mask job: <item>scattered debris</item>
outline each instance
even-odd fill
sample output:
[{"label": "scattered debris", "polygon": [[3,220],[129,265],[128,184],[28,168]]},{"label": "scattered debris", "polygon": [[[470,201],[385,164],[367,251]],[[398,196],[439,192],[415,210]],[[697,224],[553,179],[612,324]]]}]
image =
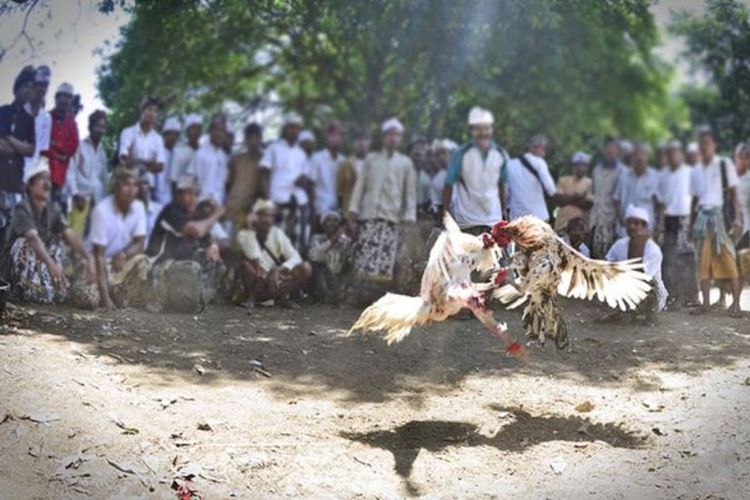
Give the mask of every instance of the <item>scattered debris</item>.
[{"label": "scattered debris", "polygon": [[123,430],[122,434],[127,435],[132,435],[139,434],[139,429],[127,425],[114,414],[111,414],[111,418],[116,425]]},{"label": "scattered debris", "polygon": [[39,424],[48,424],[60,420],[60,417],[55,415],[28,414],[28,415],[19,416],[18,418],[21,420],[27,420]]},{"label": "scattered debris", "polygon": [[586,413],[590,412],[594,409],[594,405],[589,401],[587,400],[575,406],[575,411],[582,413]]},{"label": "scattered debris", "polygon": [[108,464],[109,464],[113,467],[121,472],[128,474],[137,475],[137,472],[131,468],[130,467],[121,465],[117,463],[110,459],[106,459]]},{"label": "scattered debris", "polygon": [[208,422],[204,421],[200,421],[197,425],[197,429],[203,431],[212,431],[212,428]]},{"label": "scattered debris", "polygon": [[261,360],[256,358],[249,361],[250,364],[254,372],[259,373],[265,377],[269,378],[272,376],[271,373],[266,370],[265,369]]},{"label": "scattered debris", "polygon": [[560,475],[567,469],[567,464],[562,457],[558,456],[553,459],[549,464],[550,467],[555,474]]},{"label": "scattered debris", "polygon": [[666,436],[666,432],[665,434],[660,428],[656,427],[652,428],[652,430],[653,433],[658,436]]},{"label": "scattered debris", "polygon": [[201,364],[196,364],[193,366],[193,370],[201,376],[203,376],[206,370],[205,369]]}]

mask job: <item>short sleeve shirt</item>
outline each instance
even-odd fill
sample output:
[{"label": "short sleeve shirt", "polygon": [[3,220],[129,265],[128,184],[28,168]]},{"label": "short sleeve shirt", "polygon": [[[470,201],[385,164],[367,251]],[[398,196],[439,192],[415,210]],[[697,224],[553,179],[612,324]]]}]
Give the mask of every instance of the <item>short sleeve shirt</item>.
[{"label": "short sleeve shirt", "polygon": [[[15,104],[11,104],[0,107],[0,138],[10,136],[30,144],[35,144],[35,123],[33,117],[26,112],[23,107]],[[21,193],[23,189],[24,156],[17,154],[0,154],[0,190],[15,193]]]},{"label": "short sleeve shirt", "polygon": [[134,200],[127,214],[122,214],[116,207],[114,196],[110,195],[96,205],[91,216],[91,226],[88,240],[91,245],[97,245],[105,248],[105,257],[110,258],[122,251],[137,237],[145,237],[147,233],[147,219],[144,204],[139,200]]},{"label": "short sleeve shirt", "polygon": [[29,230],[35,229],[43,243],[47,246],[51,243],[54,238],[61,235],[67,226],[67,222],[58,204],[50,199],[44,210],[40,213],[36,214],[27,196],[23,201],[18,205],[14,209],[10,224],[11,230],[11,241],[23,236]]}]

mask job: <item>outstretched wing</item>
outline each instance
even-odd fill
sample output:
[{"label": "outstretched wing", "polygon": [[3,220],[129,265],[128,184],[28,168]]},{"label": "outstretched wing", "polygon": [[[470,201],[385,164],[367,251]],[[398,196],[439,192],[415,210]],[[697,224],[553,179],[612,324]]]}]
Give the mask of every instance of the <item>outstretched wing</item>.
[{"label": "outstretched wing", "polygon": [[607,303],[611,307],[623,310],[634,309],[648,294],[651,288],[651,277],[643,272],[644,266],[640,259],[633,259],[617,262],[609,262],[587,258],[569,246],[565,242],[558,238],[557,246],[559,250],[561,259],[561,274],[557,291],[560,296],[590,300],[595,297],[600,301]]}]

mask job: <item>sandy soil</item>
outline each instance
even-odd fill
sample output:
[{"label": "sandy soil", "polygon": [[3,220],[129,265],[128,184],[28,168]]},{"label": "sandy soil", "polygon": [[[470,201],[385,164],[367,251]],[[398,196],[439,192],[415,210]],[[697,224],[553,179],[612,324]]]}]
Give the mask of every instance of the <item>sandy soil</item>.
[{"label": "sandy soil", "polygon": [[[0,331],[0,498],[176,498],[172,480],[190,477],[203,498],[262,498],[292,496],[323,498],[394,498],[421,495],[432,498],[747,498],[750,480],[750,321],[717,314],[698,318],[679,312],[664,313],[659,327],[650,329],[634,325],[600,325],[593,321],[602,311],[587,304],[565,304],[573,343],[569,351],[533,350],[526,366],[503,356],[502,347],[473,320],[456,320],[416,331],[400,345],[389,349],[377,338],[344,337],[358,311],[315,306],[294,312],[263,308],[251,317],[236,307],[211,307],[199,316],[157,315],[131,310],[108,315],[60,308],[13,308]],[[514,333],[520,332],[518,313],[502,312]]]}]

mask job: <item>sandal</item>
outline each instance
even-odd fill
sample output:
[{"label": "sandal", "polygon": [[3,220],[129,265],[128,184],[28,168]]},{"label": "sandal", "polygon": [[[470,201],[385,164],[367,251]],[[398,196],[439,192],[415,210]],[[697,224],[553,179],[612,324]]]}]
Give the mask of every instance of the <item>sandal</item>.
[{"label": "sandal", "polygon": [[728,310],[728,315],[732,318],[737,318],[735,319],[743,318],[744,316],[742,311],[738,308],[733,307]]}]

